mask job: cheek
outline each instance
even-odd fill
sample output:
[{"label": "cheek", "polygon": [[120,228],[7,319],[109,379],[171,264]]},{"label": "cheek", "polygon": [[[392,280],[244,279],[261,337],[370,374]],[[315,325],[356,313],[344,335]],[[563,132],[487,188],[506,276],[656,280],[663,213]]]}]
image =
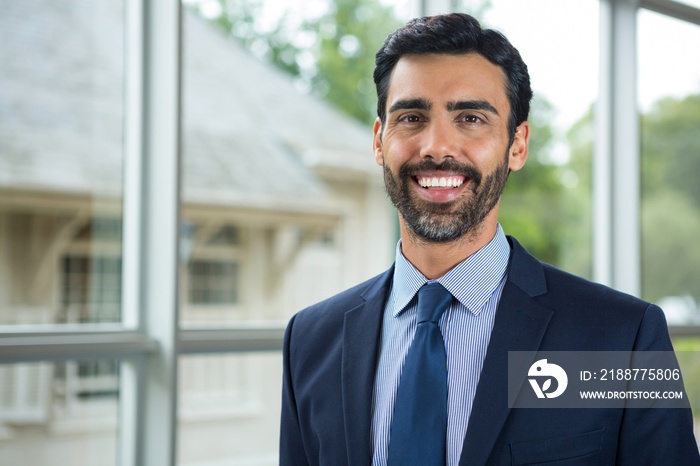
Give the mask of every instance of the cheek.
[{"label": "cheek", "polygon": [[471,140],[468,146],[467,153],[470,158],[476,165],[490,170],[502,164],[506,156],[506,153],[509,152],[508,145],[508,140],[501,141],[493,138],[485,138],[481,139],[475,139]]},{"label": "cheek", "polygon": [[411,157],[412,152],[411,145],[406,143],[406,141],[386,141],[383,146],[382,155],[384,164],[391,167],[397,167],[408,161]]}]

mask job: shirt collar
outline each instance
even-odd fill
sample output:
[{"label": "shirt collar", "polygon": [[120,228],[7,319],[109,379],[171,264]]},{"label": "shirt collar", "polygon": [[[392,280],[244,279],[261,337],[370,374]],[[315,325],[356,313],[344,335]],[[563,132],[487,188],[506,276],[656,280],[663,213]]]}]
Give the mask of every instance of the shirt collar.
[{"label": "shirt collar", "polygon": [[[478,314],[483,306],[500,284],[507,272],[510,255],[510,246],[499,223],[496,233],[490,242],[435,281],[440,283],[461,303],[474,314]],[[401,250],[401,240],[397,245],[395,268],[393,276],[392,299],[393,303],[392,314],[395,317],[408,306],[420,288],[429,280],[405,258]]]}]

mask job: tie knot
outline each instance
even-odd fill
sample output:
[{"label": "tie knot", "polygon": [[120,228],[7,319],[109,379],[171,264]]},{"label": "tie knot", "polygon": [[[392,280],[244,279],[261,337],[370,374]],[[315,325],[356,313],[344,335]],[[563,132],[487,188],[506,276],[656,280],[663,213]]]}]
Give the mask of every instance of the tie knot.
[{"label": "tie knot", "polygon": [[447,290],[438,282],[432,282],[424,285],[418,292],[418,323],[425,322],[433,322],[437,323],[440,319],[442,315],[449,307],[452,301],[452,294]]}]

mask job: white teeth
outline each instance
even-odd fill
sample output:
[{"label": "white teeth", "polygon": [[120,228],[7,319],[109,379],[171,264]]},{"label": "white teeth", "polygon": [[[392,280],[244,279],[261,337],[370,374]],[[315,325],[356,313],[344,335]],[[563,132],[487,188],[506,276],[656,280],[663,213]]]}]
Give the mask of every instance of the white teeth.
[{"label": "white teeth", "polygon": [[439,177],[421,177],[417,179],[420,186],[425,188],[432,187],[458,187],[464,182],[463,178],[457,177]]}]

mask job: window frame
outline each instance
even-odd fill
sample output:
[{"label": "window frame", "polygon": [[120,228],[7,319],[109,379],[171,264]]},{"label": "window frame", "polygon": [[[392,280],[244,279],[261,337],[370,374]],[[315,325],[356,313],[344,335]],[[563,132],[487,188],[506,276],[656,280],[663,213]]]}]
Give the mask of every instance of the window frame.
[{"label": "window frame", "polygon": [[[119,410],[119,465],[163,466],[176,464],[178,357],[191,354],[282,351],[283,325],[223,329],[180,329],[179,324],[179,249],[181,216],[180,184],[182,4],[171,0],[126,0],[126,78],[123,234],[122,323],[112,324],[0,326],[0,364],[113,359],[121,360]],[[668,0],[601,0],[601,92],[596,134],[594,259],[595,279],[633,293],[639,292],[639,179],[628,180],[629,167],[639,167],[638,129],[635,81],[636,65],[636,14],[640,7],[700,25],[700,9]],[[700,335],[700,327],[671,327],[673,336]],[[623,209],[630,212],[628,218],[618,215]]]},{"label": "window frame", "polygon": [[[640,212],[641,208],[640,167],[641,160],[639,115],[637,97],[637,13],[641,8],[700,26],[700,9],[670,0],[600,0],[600,94],[597,107],[595,145],[593,172],[593,280],[634,295],[641,295],[641,235]],[[700,326],[674,326],[669,329],[672,337],[700,335]],[[628,173],[636,173],[637,177],[630,177]]]}]

